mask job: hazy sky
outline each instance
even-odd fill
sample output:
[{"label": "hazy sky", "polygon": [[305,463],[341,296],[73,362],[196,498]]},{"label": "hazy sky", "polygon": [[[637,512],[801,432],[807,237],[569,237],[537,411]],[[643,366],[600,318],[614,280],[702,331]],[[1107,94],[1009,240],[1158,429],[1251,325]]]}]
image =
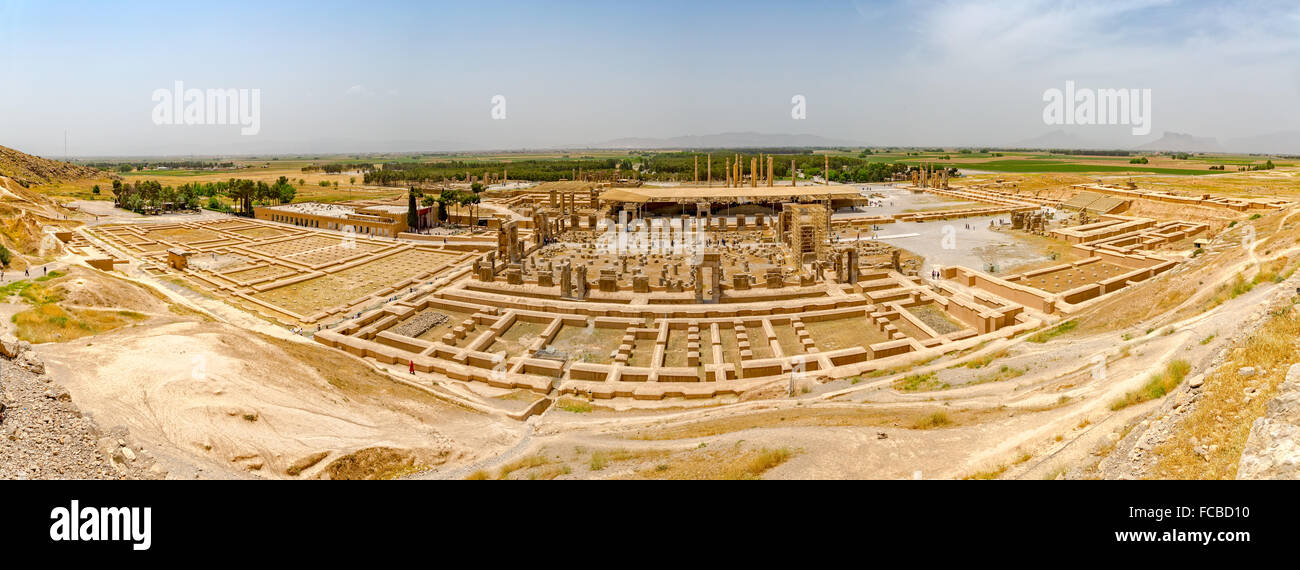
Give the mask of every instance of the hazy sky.
[{"label": "hazy sky", "polygon": [[[1152,136],[1138,140],[1126,127],[1070,127],[1069,133],[1128,148],[1169,130],[1226,139],[1300,130],[1300,2],[1025,1],[879,2],[868,1],[606,2],[330,2],[64,2],[52,0],[0,0],[0,144],[47,156],[62,157],[66,129],[72,156],[517,148],[584,145],[624,137],[667,137],[739,131],[802,134],[880,145],[1005,145],[1061,128],[1043,124],[1043,91],[1074,81],[1079,87],[1152,89]],[[256,136],[241,136],[239,127],[154,125],[152,93],[180,81],[189,89],[260,88],[262,128]],[[807,119],[791,119],[791,96],[807,97]],[[491,119],[493,95],[506,97],[506,120]]]}]

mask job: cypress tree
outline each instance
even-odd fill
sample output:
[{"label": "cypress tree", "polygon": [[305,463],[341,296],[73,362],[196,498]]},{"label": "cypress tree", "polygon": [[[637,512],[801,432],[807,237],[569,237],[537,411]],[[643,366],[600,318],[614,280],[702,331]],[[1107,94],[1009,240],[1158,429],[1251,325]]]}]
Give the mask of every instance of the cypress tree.
[{"label": "cypress tree", "polygon": [[411,188],[408,195],[408,226],[412,229],[418,229],[418,214],[415,195],[415,189]]}]

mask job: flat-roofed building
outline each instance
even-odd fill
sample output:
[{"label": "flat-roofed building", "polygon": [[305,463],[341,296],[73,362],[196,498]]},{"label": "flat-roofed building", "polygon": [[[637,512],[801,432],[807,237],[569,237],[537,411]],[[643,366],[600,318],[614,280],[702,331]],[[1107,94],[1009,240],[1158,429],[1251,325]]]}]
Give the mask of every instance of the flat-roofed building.
[{"label": "flat-roofed building", "polygon": [[[305,202],[272,206],[261,206],[254,209],[255,219],[289,224],[301,227],[342,231],[351,230],[358,234],[386,237],[395,237],[408,229],[406,206],[384,204],[359,206]],[[427,218],[432,210],[428,207],[417,208],[418,215]]]}]

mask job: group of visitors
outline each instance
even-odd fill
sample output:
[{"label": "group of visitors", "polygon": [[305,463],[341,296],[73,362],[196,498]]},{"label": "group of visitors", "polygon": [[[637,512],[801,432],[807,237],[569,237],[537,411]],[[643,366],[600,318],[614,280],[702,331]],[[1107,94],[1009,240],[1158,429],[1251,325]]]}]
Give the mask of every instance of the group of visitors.
[{"label": "group of visitors", "polygon": [[[26,267],[28,268],[24,268],[24,278],[31,278],[30,267]],[[0,284],[5,280],[5,271],[0,267]],[[48,266],[42,266],[42,276],[48,276]]]}]

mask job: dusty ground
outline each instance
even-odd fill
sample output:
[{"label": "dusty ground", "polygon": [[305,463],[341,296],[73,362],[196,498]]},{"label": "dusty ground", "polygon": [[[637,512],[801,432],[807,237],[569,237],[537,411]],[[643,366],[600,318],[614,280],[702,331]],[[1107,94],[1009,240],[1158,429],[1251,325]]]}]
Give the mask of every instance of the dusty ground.
[{"label": "dusty ground", "polygon": [[105,431],[89,417],[84,415],[65,389],[53,381],[50,375],[19,366],[17,361],[0,357],[0,479],[156,479],[165,476],[163,468],[158,465],[121,430]]},{"label": "dusty ground", "polygon": [[425,393],[395,383],[360,362],[315,345],[252,335],[224,323],[160,319],[157,323],[110,332],[82,342],[37,347],[54,374],[63,380],[69,391],[105,425],[125,425],[135,437],[168,462],[170,473],[221,476],[285,477],[290,467],[321,452],[328,453],[310,468],[299,467],[299,477],[313,477],[335,459],[372,447],[390,447],[419,455],[421,465],[464,462],[509,440],[510,430],[487,417],[450,404]]}]

